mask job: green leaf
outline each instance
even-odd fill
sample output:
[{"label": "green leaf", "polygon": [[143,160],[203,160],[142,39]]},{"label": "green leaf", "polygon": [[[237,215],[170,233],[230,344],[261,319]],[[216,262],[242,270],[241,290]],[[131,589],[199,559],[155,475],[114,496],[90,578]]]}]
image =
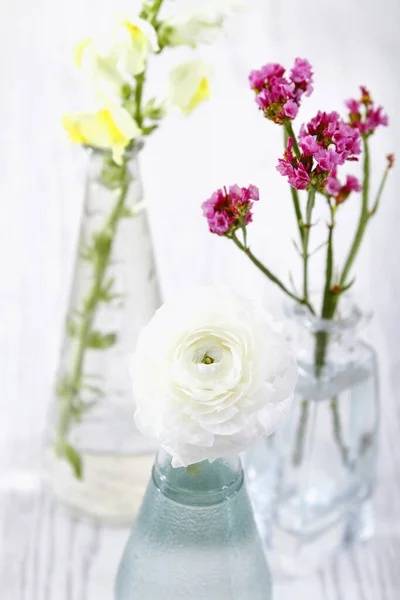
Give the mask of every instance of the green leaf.
[{"label": "green leaf", "polygon": [[80,329],[78,324],[72,320],[68,320],[66,326],[66,330],[69,336],[71,337],[75,337],[79,335],[79,333]]},{"label": "green leaf", "polygon": [[144,107],[143,112],[143,116],[153,121],[161,120],[165,115],[165,107],[158,102],[156,98],[153,98],[148,101]]},{"label": "green leaf", "polygon": [[106,349],[114,345],[117,339],[117,334],[113,333],[104,334],[98,331],[92,330],[88,336],[86,345],[91,348],[98,349]]},{"label": "green leaf", "polygon": [[81,260],[88,262],[92,262],[94,257],[94,252],[93,247],[90,246],[86,244],[84,245],[83,245],[79,253],[79,256]]},{"label": "green leaf", "polygon": [[79,390],[72,383],[68,374],[63,375],[65,376],[60,377],[57,383],[56,388],[56,395],[59,397],[69,398],[73,398]]},{"label": "green leaf", "polygon": [[78,452],[69,444],[65,444],[63,447],[63,453],[65,457],[70,464],[72,468],[77,479],[82,479],[82,472],[83,470],[82,459]]},{"label": "green leaf", "polygon": [[143,127],[142,131],[144,135],[149,135],[158,128],[158,125],[150,125],[152,126]]},{"label": "green leaf", "polygon": [[107,282],[103,285],[98,294],[98,299],[99,301],[108,302],[112,299],[112,294],[110,294],[110,293],[115,282],[115,278],[111,277],[110,277]]},{"label": "green leaf", "polygon": [[88,412],[98,403],[98,399],[86,402],[79,400],[71,407],[71,412],[74,419],[78,423],[82,421],[82,416]]},{"label": "green leaf", "polygon": [[356,280],[355,276],[349,283],[343,286],[341,286],[340,291],[340,293],[343,293],[347,291],[352,287]]},{"label": "green leaf", "polygon": [[87,390],[97,395],[98,396],[104,397],[105,395],[104,391],[99,387],[91,384],[84,384],[80,387],[82,387],[82,389]]},{"label": "green leaf", "polygon": [[93,251],[97,254],[101,256],[108,256],[111,247],[112,241],[112,235],[110,231],[101,231],[103,232],[93,234]]},{"label": "green leaf", "polygon": [[118,165],[113,161],[111,157],[106,157],[104,160],[104,164],[101,173],[99,181],[102,185],[108,189],[114,190],[120,188],[129,181],[130,177],[125,164]]},{"label": "green leaf", "polygon": [[121,218],[131,218],[136,215],[135,214],[130,207],[126,206],[122,209],[122,210],[120,214]]},{"label": "green leaf", "polygon": [[94,373],[86,373],[85,375],[85,379],[94,379],[102,381],[104,381],[104,376]]}]

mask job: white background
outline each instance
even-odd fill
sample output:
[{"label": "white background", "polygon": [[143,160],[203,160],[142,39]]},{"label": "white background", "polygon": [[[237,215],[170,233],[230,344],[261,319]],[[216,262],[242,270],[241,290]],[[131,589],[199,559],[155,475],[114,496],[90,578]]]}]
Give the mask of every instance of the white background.
[{"label": "white background", "polygon": [[[148,142],[143,155],[142,168],[162,288],[166,297],[190,284],[221,279],[252,294],[262,294],[272,306],[282,297],[228,241],[209,234],[199,206],[217,186],[234,183],[259,185],[262,193],[249,234],[253,251],[284,279],[290,269],[296,273],[298,262],[290,241],[295,232],[290,196],[284,180],[274,169],[282,150],[281,130],[260,116],[246,82],[249,71],[267,62],[280,62],[290,68],[296,56],[307,57],[315,69],[315,93],[303,103],[298,123],[312,116],[319,108],[341,110],[343,100],[357,95],[359,83],[367,85],[378,104],[383,104],[390,117],[390,128],[379,130],[372,140],[373,190],[377,187],[387,152],[398,152],[397,136],[400,128],[399,23],[400,10],[398,0],[338,0],[334,3],[314,0],[249,0],[233,27],[231,36],[203,52],[214,64],[213,98],[188,119],[172,115]],[[85,160],[81,148],[71,148],[59,122],[61,113],[82,108],[83,98],[71,58],[71,47],[76,40],[102,22],[121,5],[135,12],[135,2],[117,2],[109,0],[70,0],[58,3],[50,0],[3,0],[0,6],[0,258],[1,280],[0,309],[0,437],[8,466],[18,459],[7,451],[10,438],[18,443],[41,436],[56,367],[82,204]],[[375,323],[369,334],[380,352],[384,409],[398,428],[397,388],[400,381],[399,307],[400,275],[398,267],[400,210],[398,195],[400,172],[397,166],[390,177],[379,214],[372,222],[356,268],[358,297],[375,309]],[[338,224],[337,244],[341,253],[345,252],[360,206],[356,196],[344,208]],[[175,51],[154,65],[152,88],[163,85],[167,66],[191,53]],[[199,6],[199,0],[169,4],[172,6]]]},{"label": "white background", "polygon": [[[281,296],[227,240],[209,234],[199,206],[217,186],[236,182],[244,186],[251,182],[261,187],[261,197],[250,232],[251,249],[282,277],[298,268],[299,262],[290,240],[296,234],[290,197],[285,180],[274,170],[282,150],[281,129],[261,117],[247,84],[248,71],[272,60],[290,67],[295,56],[308,57],[315,70],[315,93],[305,101],[297,123],[310,117],[320,108],[341,110],[344,99],[357,95],[359,83],[368,85],[374,98],[385,107],[391,119],[390,128],[379,130],[372,140],[373,188],[377,187],[387,152],[397,150],[396,137],[400,123],[398,4],[397,0],[336,2],[251,0],[232,26],[231,37],[203,50],[214,66],[213,98],[188,119],[173,114],[148,142],[143,158],[143,174],[163,292],[166,296],[190,284],[221,279],[252,294],[262,293],[273,306]],[[0,23],[1,133],[0,156],[1,174],[0,259],[2,279],[0,340],[2,352],[1,371],[1,403],[24,406],[17,425],[22,428],[24,416],[30,427],[32,414],[40,424],[58,353],[63,315],[67,298],[83,194],[84,157],[80,147],[71,148],[60,125],[60,114],[85,107],[80,83],[71,60],[71,45],[117,12],[119,6],[135,11],[135,3],[86,0],[53,3],[47,0],[2,2]],[[396,298],[400,287],[398,228],[400,209],[396,192],[400,177],[397,167],[391,174],[380,212],[371,224],[356,270],[358,295],[375,308],[386,370],[395,372],[400,360],[397,319],[400,311]],[[359,209],[359,199],[353,198],[344,209],[338,224],[337,246],[345,252]],[[151,90],[163,89],[168,66],[191,53],[177,50],[153,64]],[[167,8],[199,6],[199,0],[166,3]],[[15,419],[6,409],[0,424]],[[26,397],[38,393],[35,402]],[[317,257],[314,272],[319,274]]]}]

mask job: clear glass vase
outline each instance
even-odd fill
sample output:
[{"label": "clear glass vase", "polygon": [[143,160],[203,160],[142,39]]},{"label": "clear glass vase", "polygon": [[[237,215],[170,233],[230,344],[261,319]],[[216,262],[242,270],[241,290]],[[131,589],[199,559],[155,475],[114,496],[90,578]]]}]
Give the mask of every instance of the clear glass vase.
[{"label": "clear glass vase", "polygon": [[377,453],[379,409],[377,363],[374,350],[357,337],[358,329],[365,319],[357,307],[348,302],[343,302],[334,320],[328,321],[315,318],[305,309],[297,305],[288,307],[288,323],[299,366],[299,376],[294,403],[288,418],[276,434],[246,457],[246,464],[257,521],[269,552],[271,567],[275,573],[292,576],[300,576],[313,570],[347,544],[370,537],[374,530],[370,500],[374,484]]},{"label": "clear glass vase", "polygon": [[50,421],[48,464],[51,488],[56,496],[76,511],[109,524],[130,524],[142,499],[154,459],[155,449],[135,430],[133,418],[134,409],[127,357],[134,349],[139,331],[149,320],[160,304],[160,296],[139,170],[139,156],[142,144],[128,152],[122,166],[117,166],[107,152],[90,151],[84,208],[70,302],[66,322],[66,330],[57,380],[55,399]]},{"label": "clear glass vase", "polygon": [[129,538],[118,572],[115,590],[115,600],[152,600],[158,598],[165,600],[267,600],[272,599],[270,577],[261,543],[254,520],[251,506],[243,481],[243,473],[239,459],[218,459],[212,463],[205,461],[186,468],[173,468],[168,454],[160,452],[157,457],[143,503]]}]

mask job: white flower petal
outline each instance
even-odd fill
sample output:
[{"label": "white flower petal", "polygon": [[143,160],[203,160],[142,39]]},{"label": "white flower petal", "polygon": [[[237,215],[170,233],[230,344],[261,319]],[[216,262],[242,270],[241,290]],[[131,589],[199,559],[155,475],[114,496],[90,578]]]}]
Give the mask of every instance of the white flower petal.
[{"label": "white flower petal", "polygon": [[173,457],[175,466],[184,466],[206,459],[210,460],[240,452],[262,436],[272,434],[288,409],[297,377],[297,367],[284,337],[276,331],[261,308],[235,294],[224,286],[199,288],[165,304],[156,314],[140,335],[131,368],[137,410],[135,416],[138,428],[161,444]]}]

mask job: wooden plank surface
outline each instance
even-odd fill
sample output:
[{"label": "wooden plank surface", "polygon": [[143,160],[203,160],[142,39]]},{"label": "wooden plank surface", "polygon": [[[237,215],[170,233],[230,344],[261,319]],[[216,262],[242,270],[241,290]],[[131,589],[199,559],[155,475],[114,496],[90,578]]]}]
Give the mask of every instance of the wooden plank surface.
[{"label": "wooden plank surface", "polygon": [[[7,450],[8,455],[12,451],[13,457],[7,460],[15,465],[8,474],[2,471],[0,501],[0,576],[2,600],[108,600],[112,598],[113,580],[128,533],[126,529],[105,528],[77,519],[47,494],[44,480],[37,468],[40,463],[40,452],[34,452],[36,440],[30,440],[29,444],[14,447],[9,443]],[[400,592],[400,573],[398,568],[400,552],[399,489],[399,461],[391,451],[398,438],[399,426],[397,422],[391,425],[384,423],[380,479],[375,499],[376,513],[376,533],[371,541],[345,552],[333,562],[309,578],[301,581],[275,582],[275,600],[288,600],[302,598],[309,600],[397,600]]]}]

